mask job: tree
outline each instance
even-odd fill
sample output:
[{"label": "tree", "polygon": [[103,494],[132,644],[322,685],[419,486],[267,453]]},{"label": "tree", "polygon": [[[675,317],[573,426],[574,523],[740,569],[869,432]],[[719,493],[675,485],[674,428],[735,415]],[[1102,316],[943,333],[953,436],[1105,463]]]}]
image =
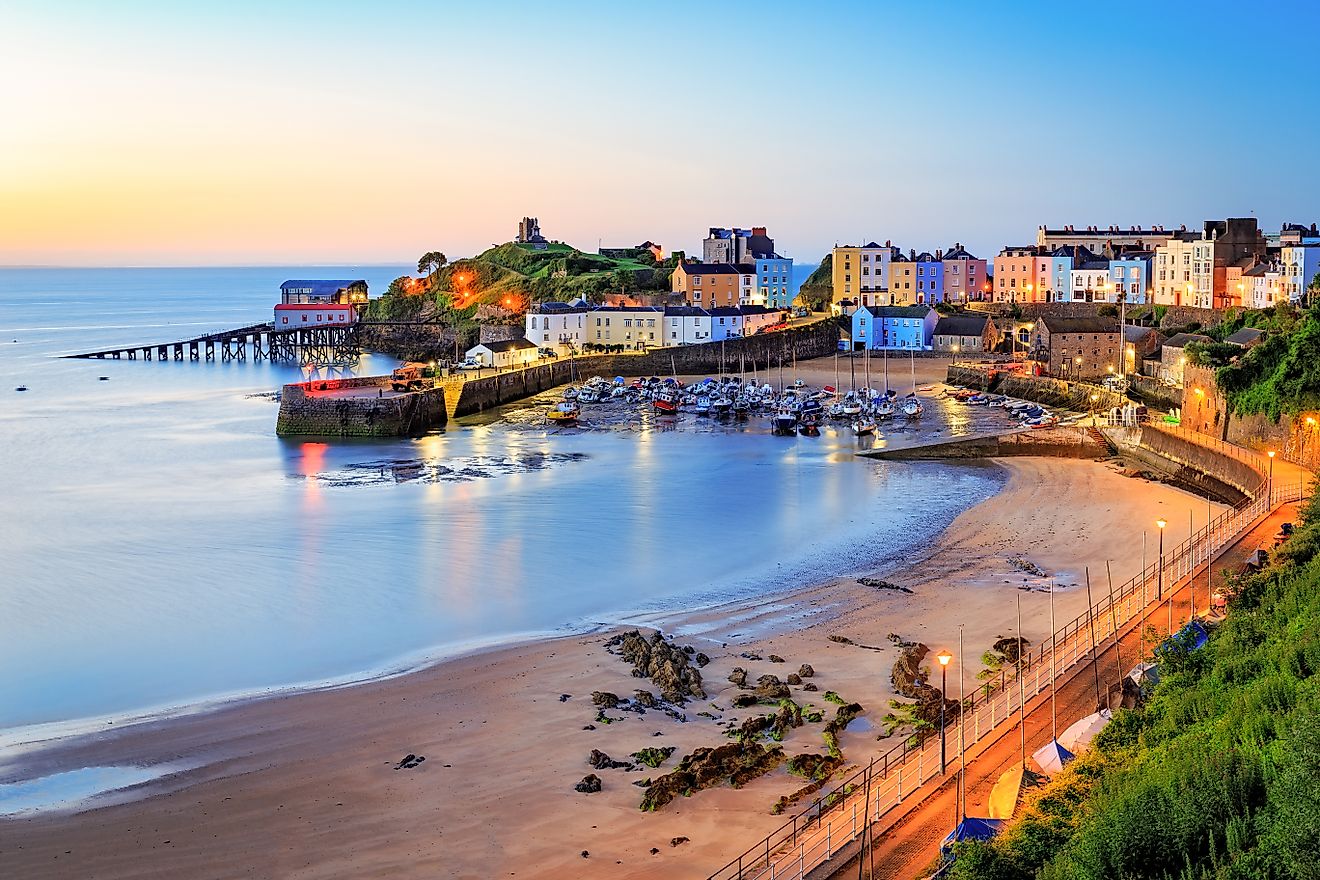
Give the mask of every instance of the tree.
[{"label": "tree", "polygon": [[428,277],[448,263],[447,257],[443,253],[436,251],[432,251],[424,254],[418,261],[417,271],[421,274],[427,275]]},{"label": "tree", "polygon": [[630,285],[633,283],[633,273],[625,269],[618,269],[613,274],[613,284],[618,287],[621,293],[625,293]]}]

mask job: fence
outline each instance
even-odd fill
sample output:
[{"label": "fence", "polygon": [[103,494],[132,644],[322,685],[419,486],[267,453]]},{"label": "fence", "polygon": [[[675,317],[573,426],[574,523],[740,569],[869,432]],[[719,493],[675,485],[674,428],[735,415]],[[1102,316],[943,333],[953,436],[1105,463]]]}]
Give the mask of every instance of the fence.
[{"label": "fence", "polygon": [[[1194,614],[1196,586],[1190,578],[1200,566],[1208,566],[1218,552],[1229,546],[1279,504],[1302,499],[1309,492],[1309,483],[1302,481],[1289,486],[1271,485],[1269,493],[1257,492],[1236,507],[1226,511],[1184,541],[1162,555],[1110,595],[1108,585],[1101,600],[1055,632],[1049,644],[1023,654],[1013,669],[1002,669],[997,678],[978,687],[963,703],[957,721],[946,726],[945,733],[953,743],[962,735],[966,749],[1018,719],[1026,704],[1112,639],[1118,637],[1167,592],[1170,633],[1173,629],[1173,599],[1185,577],[1190,581]],[[856,838],[869,824],[880,820],[926,783],[941,776],[939,730],[910,745],[907,741],[876,758],[767,837],[709,876],[709,880],[800,880]],[[1221,452],[1257,467],[1262,456],[1224,443]],[[1207,447],[1220,442],[1200,434],[1183,438]]]}]

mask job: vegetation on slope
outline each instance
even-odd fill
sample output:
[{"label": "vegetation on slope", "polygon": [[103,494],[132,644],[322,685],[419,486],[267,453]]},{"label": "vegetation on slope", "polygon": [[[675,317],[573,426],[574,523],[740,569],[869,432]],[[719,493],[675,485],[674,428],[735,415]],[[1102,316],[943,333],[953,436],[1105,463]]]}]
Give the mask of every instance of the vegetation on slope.
[{"label": "vegetation on slope", "polygon": [[1018,820],[993,842],[960,844],[951,876],[962,880],[1156,878],[1192,880],[1272,880],[1320,878],[1320,588],[1320,501],[1311,501],[1296,535],[1278,553],[1271,569],[1244,580],[1229,617],[1204,648],[1193,652],[1179,646],[1160,652],[1161,682],[1145,708],[1119,712],[1088,752],[1055,777]]},{"label": "vegetation on slope", "polygon": [[801,285],[796,301],[798,305],[806,306],[814,311],[824,311],[830,307],[832,300],[832,254],[826,254],[817,268]]},{"label": "vegetation on slope", "polygon": [[[1255,313],[1258,326],[1267,331],[1265,339],[1233,362],[1220,365],[1216,372],[1216,380],[1235,414],[1266,414],[1276,421],[1282,416],[1320,408],[1320,304],[1300,314],[1285,306],[1268,312]],[[1222,352],[1204,351],[1192,353],[1192,358],[1203,360]]]}]

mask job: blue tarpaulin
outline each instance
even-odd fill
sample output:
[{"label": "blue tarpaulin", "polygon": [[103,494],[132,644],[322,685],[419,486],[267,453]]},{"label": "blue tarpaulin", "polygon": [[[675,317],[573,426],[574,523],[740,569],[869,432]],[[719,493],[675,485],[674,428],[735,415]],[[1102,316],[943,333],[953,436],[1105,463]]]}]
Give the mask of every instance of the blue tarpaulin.
[{"label": "blue tarpaulin", "polygon": [[945,839],[942,843],[942,848],[947,848],[957,841],[970,840],[986,840],[995,836],[1003,824],[1003,820],[977,817],[965,817]]}]

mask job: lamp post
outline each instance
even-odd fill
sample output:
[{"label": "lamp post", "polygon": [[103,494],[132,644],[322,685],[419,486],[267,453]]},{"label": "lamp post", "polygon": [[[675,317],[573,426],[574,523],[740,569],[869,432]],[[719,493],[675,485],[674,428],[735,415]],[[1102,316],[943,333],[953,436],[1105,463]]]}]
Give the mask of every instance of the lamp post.
[{"label": "lamp post", "polygon": [[1080,381],[1080,370],[1084,359],[1080,356],[1076,356],[1074,362],[1073,381]]},{"label": "lamp post", "polygon": [[940,728],[940,760],[941,776],[946,772],[946,740],[945,733],[947,700],[946,696],[947,674],[947,667],[953,655],[946,650],[942,650],[936,655],[941,668],[941,691]]},{"label": "lamp post", "polygon": [[1272,509],[1273,505],[1272,503],[1273,495],[1272,488],[1274,459],[1276,455],[1276,450],[1269,450],[1267,454],[1269,461],[1269,472],[1267,486],[1267,505]]},{"label": "lamp post", "polygon": [[1097,406],[1099,399],[1099,394],[1095,392],[1090,393],[1091,411],[1094,425],[1098,424],[1097,415]]},{"label": "lamp post", "polygon": [[[1159,545],[1157,575],[1157,602],[1162,600],[1164,569],[1164,558],[1163,554],[1164,540],[1164,531],[1168,523],[1165,519],[1161,518],[1155,522],[1159,530]],[[1170,601],[1170,633],[1172,620],[1171,601]]]},{"label": "lamp post", "polygon": [[955,343],[952,345],[953,361],[953,365],[956,366],[957,364],[957,355],[959,351],[959,344]]},{"label": "lamp post", "polygon": [[1302,436],[1302,440],[1299,455],[1298,463],[1306,468],[1306,463],[1305,452],[1307,440],[1307,432],[1315,429],[1316,421],[1314,417],[1308,416],[1305,420]]}]

